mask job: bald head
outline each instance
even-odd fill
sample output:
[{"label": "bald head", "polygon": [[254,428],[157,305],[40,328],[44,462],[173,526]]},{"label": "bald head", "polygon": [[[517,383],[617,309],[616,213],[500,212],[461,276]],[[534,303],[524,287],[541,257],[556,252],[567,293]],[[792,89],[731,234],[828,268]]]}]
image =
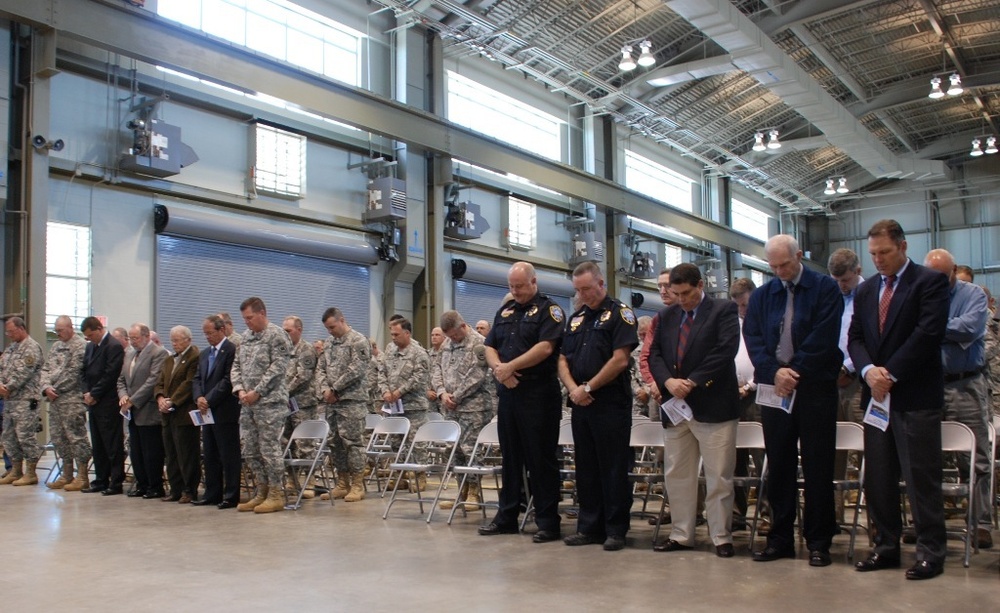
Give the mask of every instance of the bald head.
[{"label": "bald head", "polygon": [[934,249],[927,253],[923,264],[927,267],[947,275],[949,280],[949,285],[953,288],[957,280],[956,273],[956,265],[953,257],[947,250],[941,249]]},{"label": "bald head", "polygon": [[769,266],[778,278],[786,282],[794,281],[798,276],[802,267],[801,261],[803,256],[796,239],[790,235],[780,234],[770,238],[765,245],[765,253]]},{"label": "bald head", "polygon": [[517,262],[511,266],[508,275],[508,284],[510,292],[515,301],[519,304],[526,304],[537,294],[538,290],[537,286],[536,273],[533,265],[527,262]]}]

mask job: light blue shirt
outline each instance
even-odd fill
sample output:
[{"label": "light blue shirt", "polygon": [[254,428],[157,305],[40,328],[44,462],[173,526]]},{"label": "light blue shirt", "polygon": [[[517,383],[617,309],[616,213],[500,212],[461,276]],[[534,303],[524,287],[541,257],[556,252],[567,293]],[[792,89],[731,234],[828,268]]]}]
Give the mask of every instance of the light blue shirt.
[{"label": "light blue shirt", "polygon": [[989,316],[987,299],[984,291],[978,286],[958,279],[950,292],[949,315],[945,338],[942,345],[942,360],[945,374],[956,374],[981,370],[984,365],[985,341],[985,328]]},{"label": "light blue shirt", "polygon": [[[839,346],[845,357],[843,364],[846,369],[849,373],[855,372],[852,359],[850,358],[848,350],[848,333],[852,319],[854,310],[854,299],[856,294],[857,286],[848,294],[843,295],[844,305],[844,311],[841,322],[840,339]],[[859,275],[858,285],[865,280]]]}]

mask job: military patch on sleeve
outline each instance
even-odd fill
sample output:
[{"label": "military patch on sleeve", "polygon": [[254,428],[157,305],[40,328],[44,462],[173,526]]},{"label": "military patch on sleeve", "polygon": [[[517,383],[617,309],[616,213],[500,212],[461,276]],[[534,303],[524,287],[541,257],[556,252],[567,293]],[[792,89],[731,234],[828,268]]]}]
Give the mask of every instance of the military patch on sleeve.
[{"label": "military patch on sleeve", "polygon": [[624,321],[630,325],[636,325],[636,318],[634,313],[632,309],[628,307],[622,307],[620,311],[621,316]]},{"label": "military patch on sleeve", "polygon": [[553,320],[557,323],[561,323],[564,319],[564,313],[560,306],[556,305],[552,305],[549,309],[550,315]]},{"label": "military patch on sleeve", "polygon": [[35,364],[35,358],[34,356],[29,354],[30,355],[26,355],[23,359],[24,364],[29,367],[33,367]]}]

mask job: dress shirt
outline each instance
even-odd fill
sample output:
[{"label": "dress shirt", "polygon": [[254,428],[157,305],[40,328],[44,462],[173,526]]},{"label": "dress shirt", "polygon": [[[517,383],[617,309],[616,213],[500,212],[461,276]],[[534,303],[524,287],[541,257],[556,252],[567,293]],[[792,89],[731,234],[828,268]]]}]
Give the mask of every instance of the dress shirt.
[{"label": "dress shirt", "polygon": [[739,321],[740,329],[739,348],[735,360],[738,381],[741,386],[750,385],[749,389],[752,390],[756,388],[754,381],[754,368],[742,334],[744,319],[740,317]]},{"label": "dress shirt", "polygon": [[945,374],[956,374],[981,370],[984,365],[985,341],[985,327],[989,313],[986,295],[979,286],[956,279],[955,285],[950,289],[949,317],[944,341],[942,345],[942,360]]},{"label": "dress shirt", "polygon": [[[857,284],[853,290],[848,294],[843,295],[844,305],[844,311],[841,322],[841,328],[839,346],[845,357],[844,362],[844,368],[850,373],[856,372],[848,352],[848,333],[854,310],[854,300],[857,289]],[[858,284],[864,281],[864,278],[859,276]]]}]

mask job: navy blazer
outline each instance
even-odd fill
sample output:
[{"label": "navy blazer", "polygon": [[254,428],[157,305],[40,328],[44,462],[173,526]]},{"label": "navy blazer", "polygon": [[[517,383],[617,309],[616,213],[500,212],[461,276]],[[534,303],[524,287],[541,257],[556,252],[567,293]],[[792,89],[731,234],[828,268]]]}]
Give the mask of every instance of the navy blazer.
[{"label": "navy blazer", "polygon": [[106,333],[102,340],[96,345],[90,344],[89,350],[85,352],[85,362],[83,376],[83,392],[89,392],[96,402],[95,407],[118,410],[119,406],[119,401],[117,393],[117,383],[122,370],[124,358],[124,350],[118,340]]},{"label": "navy blazer", "polygon": [[[804,267],[795,292],[792,336],[795,352],[788,366],[800,375],[800,383],[837,380],[844,356],[839,347],[841,320],[844,306],[841,292],[836,282],[830,277]],[[775,355],[780,338],[788,294],[782,281],[776,277],[752,293],[743,327],[743,333],[750,358],[754,366],[756,383],[773,384],[776,372],[781,367]]]},{"label": "navy blazer", "polygon": [[[739,348],[740,331],[737,305],[731,301],[706,297],[699,307],[690,332],[683,360],[679,368],[676,363],[678,340],[683,311],[679,305],[672,305],[660,311],[658,324],[650,346],[648,366],[665,400],[671,397],[664,384],[668,378],[690,379],[698,385],[685,399],[697,421],[705,423],[716,423],[737,419],[740,413],[738,383],[735,365],[735,358]],[[670,425],[669,420],[660,411],[664,426]]]},{"label": "navy blazer", "polygon": [[[884,366],[896,380],[890,391],[890,410],[899,412],[923,409],[940,409],[943,405],[943,369],[941,357],[941,345],[947,328],[950,294],[948,276],[910,261],[904,273],[897,281],[886,318],[885,329],[880,336],[878,329],[878,310],[881,276],[876,274],[859,285],[855,298],[854,313],[848,335],[848,350],[859,375],[867,365]],[[866,408],[870,398],[870,389],[862,378],[862,408]]]},{"label": "navy blazer", "polygon": [[192,384],[192,393],[196,401],[199,397],[205,397],[212,411],[214,419],[217,424],[238,423],[241,408],[237,397],[233,394],[230,373],[236,352],[236,347],[227,338],[222,343],[211,372],[207,369],[212,347],[207,348],[199,354],[199,365]]}]

